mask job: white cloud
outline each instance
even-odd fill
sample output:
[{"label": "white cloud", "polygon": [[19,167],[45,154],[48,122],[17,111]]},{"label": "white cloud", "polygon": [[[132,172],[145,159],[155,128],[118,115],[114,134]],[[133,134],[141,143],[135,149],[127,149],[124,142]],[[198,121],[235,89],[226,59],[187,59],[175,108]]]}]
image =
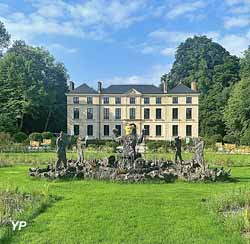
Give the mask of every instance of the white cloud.
[{"label": "white cloud", "polygon": [[176,48],[166,48],[162,50],[161,53],[163,56],[174,56],[176,51]]},{"label": "white cloud", "polygon": [[230,35],[226,35],[222,37],[220,37],[217,41],[227,49],[230,53],[238,56],[242,56],[243,52],[247,49],[250,43],[250,39],[248,35],[243,36],[231,34]]},{"label": "white cloud", "polygon": [[242,15],[244,16],[230,17],[226,17],[224,21],[224,27],[228,29],[235,27],[245,27],[249,25],[250,23],[250,16]]},{"label": "white cloud", "polygon": [[0,18],[5,24],[7,28],[14,38],[19,38],[31,40],[38,37],[40,35],[55,35],[77,37],[82,39],[105,40],[109,41],[110,40],[109,36],[111,31],[129,27],[135,23],[141,21],[145,18],[146,6],[147,0],[139,0],[135,1],[125,0],[124,1],[118,0],[114,1],[104,0],[87,0],[81,3],[70,3],[64,0],[45,0],[41,1],[35,0],[25,0],[29,2],[32,7],[32,12],[26,13],[13,11],[6,15],[0,12]]},{"label": "white cloud", "polygon": [[185,14],[194,12],[200,9],[205,7],[206,5],[207,4],[203,1],[194,1],[196,2],[188,3],[184,3],[177,5],[168,12],[167,15],[168,18],[172,18],[172,19],[180,16],[185,15]]},{"label": "white cloud", "polygon": [[151,69],[147,74],[138,75],[122,76],[117,76],[107,79],[100,79],[103,80],[105,85],[116,84],[152,84],[156,85],[156,86],[160,84],[160,79],[162,75],[169,72],[171,68],[171,65],[169,64],[165,65],[159,64],[158,65],[154,65]]},{"label": "white cloud", "polygon": [[57,50],[65,53],[73,54],[77,53],[78,49],[74,48],[68,48],[62,45],[63,44],[56,43],[52,43],[54,44],[50,44],[45,47],[47,48],[51,51]]}]

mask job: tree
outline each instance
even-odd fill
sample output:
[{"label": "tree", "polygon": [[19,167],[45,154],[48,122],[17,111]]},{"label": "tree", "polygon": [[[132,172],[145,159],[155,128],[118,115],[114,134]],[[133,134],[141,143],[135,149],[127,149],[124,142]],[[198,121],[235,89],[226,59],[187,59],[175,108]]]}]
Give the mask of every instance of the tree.
[{"label": "tree", "polygon": [[244,53],[244,55],[240,62],[241,68],[240,72],[241,80],[236,84],[235,84],[230,97],[228,101],[228,104],[225,109],[224,118],[226,124],[227,134],[237,136],[238,138],[241,137],[241,141],[245,141],[249,134],[250,126],[250,95],[249,97],[250,91],[250,49],[248,48]]},{"label": "tree", "polygon": [[0,96],[0,112],[6,114],[11,112],[14,116],[19,131],[23,130],[24,132],[29,133],[33,131],[41,131],[45,130],[58,131],[63,130],[66,126],[66,101],[67,83],[68,75],[64,65],[60,63],[56,63],[54,57],[47,51],[39,47],[32,47],[27,45],[22,41],[16,41],[0,61],[0,87],[1,91]]},{"label": "tree", "polygon": [[225,50],[222,46],[214,42],[205,36],[195,36],[192,38],[188,38],[185,42],[180,44],[177,50],[173,67],[167,76],[169,87],[171,88],[181,82],[189,86],[193,80],[197,81],[198,88],[201,94],[200,99],[200,108],[199,112],[200,122],[200,134],[204,136],[210,136],[216,134],[225,135],[225,124],[223,117],[224,109],[233,86],[239,79],[239,59],[235,56],[231,56],[229,52]]},{"label": "tree", "polygon": [[8,47],[10,42],[10,35],[7,31],[3,23],[0,20],[0,58],[2,55],[2,51],[3,49]]}]

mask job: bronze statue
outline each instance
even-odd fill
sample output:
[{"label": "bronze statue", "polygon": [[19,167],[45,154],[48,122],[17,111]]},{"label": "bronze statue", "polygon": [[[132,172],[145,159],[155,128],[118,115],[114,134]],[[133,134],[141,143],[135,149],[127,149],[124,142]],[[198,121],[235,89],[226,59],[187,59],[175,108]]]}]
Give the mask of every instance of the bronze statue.
[{"label": "bronze statue", "polygon": [[174,143],[175,153],[175,163],[179,162],[178,161],[178,157],[179,159],[181,164],[183,161],[181,153],[181,140],[179,136],[178,135],[175,139],[175,145]]},{"label": "bronze statue", "polygon": [[59,138],[58,136],[56,143],[57,147],[57,155],[58,159],[56,163],[56,167],[55,165],[56,171],[61,165],[61,163],[63,163],[63,167],[66,168],[67,168],[67,162],[66,153],[67,139],[63,132],[60,132]]}]

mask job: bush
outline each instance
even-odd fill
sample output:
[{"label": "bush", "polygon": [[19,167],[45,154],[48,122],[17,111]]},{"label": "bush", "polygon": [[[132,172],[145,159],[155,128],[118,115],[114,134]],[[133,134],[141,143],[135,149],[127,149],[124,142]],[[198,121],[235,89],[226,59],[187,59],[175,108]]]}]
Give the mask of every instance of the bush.
[{"label": "bush", "polygon": [[240,138],[240,143],[241,145],[245,145],[249,146],[250,144],[250,129],[247,129],[244,133]]},{"label": "bush", "polygon": [[11,137],[9,133],[1,132],[0,133],[0,144],[9,144],[11,140]]},{"label": "bush", "polygon": [[29,136],[29,139],[33,141],[38,141],[42,142],[43,141],[43,137],[42,137],[41,133],[33,132],[35,133],[31,133]]},{"label": "bush", "polygon": [[18,143],[22,143],[28,138],[27,134],[26,134],[23,132],[18,132],[14,134],[13,137],[14,141]]},{"label": "bush", "polygon": [[49,132],[43,132],[42,134],[42,138],[45,139],[52,139],[54,137],[53,133]]},{"label": "bush", "polygon": [[235,136],[233,135],[225,135],[223,138],[223,140],[224,142],[233,144],[237,142],[237,140]]},{"label": "bush", "polygon": [[222,135],[218,134],[214,134],[216,135],[211,136],[211,141],[215,142],[214,143],[214,144],[218,142],[222,142]]}]

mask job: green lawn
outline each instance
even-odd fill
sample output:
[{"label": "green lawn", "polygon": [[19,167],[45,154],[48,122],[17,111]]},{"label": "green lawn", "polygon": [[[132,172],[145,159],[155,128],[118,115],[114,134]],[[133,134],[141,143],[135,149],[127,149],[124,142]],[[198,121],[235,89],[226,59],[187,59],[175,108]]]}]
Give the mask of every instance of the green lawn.
[{"label": "green lawn", "polygon": [[[196,243],[233,243],[245,243],[239,232],[230,230],[223,223],[221,218],[209,209],[208,202],[217,194],[223,194],[230,189],[250,185],[250,167],[232,167],[232,176],[239,181],[235,183],[211,183],[207,184],[178,182],[173,184],[118,184],[105,182],[89,181],[51,181],[32,179],[27,175],[28,165],[16,165],[18,166],[0,168],[0,188],[6,188],[6,186],[19,186],[20,190],[25,192],[42,191],[48,188],[51,195],[62,197],[44,212],[28,222],[27,228],[13,235],[10,243],[28,243],[69,244],[74,243],[85,244],[125,244]],[[243,155],[247,161],[250,156]]]}]

